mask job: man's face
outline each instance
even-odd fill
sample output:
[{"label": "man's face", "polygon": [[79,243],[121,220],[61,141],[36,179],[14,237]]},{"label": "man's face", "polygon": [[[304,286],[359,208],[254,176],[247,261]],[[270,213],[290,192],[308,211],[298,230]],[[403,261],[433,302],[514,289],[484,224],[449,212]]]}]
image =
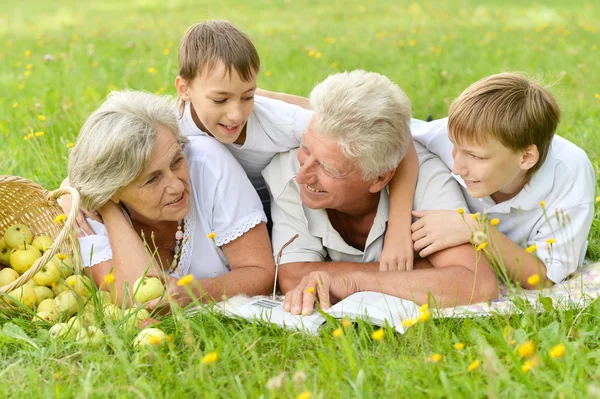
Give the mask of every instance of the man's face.
[{"label": "man's face", "polygon": [[177,78],[176,85],[180,97],[187,101],[190,101],[197,117],[196,122],[199,128],[211,135],[221,142],[226,144],[235,143],[242,144],[245,140],[245,126],[254,105],[254,93],[256,89],[256,74],[247,82],[242,80],[234,67],[229,74],[224,63],[220,61],[211,72],[205,71],[191,81],[187,82],[180,77]]},{"label": "man's face", "polygon": [[459,145],[453,141],[454,148],[452,152],[454,160],[452,172],[462,178],[466,185],[467,191],[471,197],[476,198],[491,196],[498,202],[514,197],[523,188],[526,171],[521,168],[523,155],[515,152],[501,144],[498,140],[490,138],[485,145],[467,144]]},{"label": "man's face", "polygon": [[313,127],[312,120],[303,136],[303,140],[298,152],[298,159],[300,166],[296,179],[300,187],[300,196],[303,203],[311,209],[332,209],[344,212],[349,212],[361,206],[361,200],[373,194],[370,190],[372,182],[363,180],[360,168],[351,160],[344,155],[336,139],[318,134]]}]

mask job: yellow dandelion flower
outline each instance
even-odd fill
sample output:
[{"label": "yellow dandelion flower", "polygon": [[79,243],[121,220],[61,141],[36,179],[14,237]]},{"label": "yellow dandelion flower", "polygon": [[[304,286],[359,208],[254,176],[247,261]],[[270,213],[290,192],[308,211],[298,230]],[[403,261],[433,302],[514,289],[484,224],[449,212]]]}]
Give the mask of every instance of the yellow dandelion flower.
[{"label": "yellow dandelion flower", "polygon": [[550,238],[546,240],[546,243],[549,245],[554,245],[552,244],[556,243],[556,239],[552,238]]},{"label": "yellow dandelion flower", "polygon": [[464,349],[465,345],[464,343],[460,342],[456,343],[455,342],[454,347],[455,349],[460,351],[460,350]]},{"label": "yellow dandelion flower", "polygon": [[154,346],[158,345],[162,343],[162,341],[161,337],[153,335],[149,337],[148,342],[149,344]]},{"label": "yellow dandelion flower", "polygon": [[595,96],[596,99],[600,99],[600,93],[596,93]]},{"label": "yellow dandelion flower", "polygon": [[321,52],[317,52],[315,55],[315,58],[319,59],[321,58],[323,54]]},{"label": "yellow dandelion flower", "polygon": [[26,141],[30,140],[29,139],[29,138],[26,134],[24,137],[25,142]]},{"label": "yellow dandelion flower", "polygon": [[533,341],[529,340],[521,344],[517,347],[517,355],[520,357],[530,357],[534,355],[536,351],[536,345]]},{"label": "yellow dandelion flower", "polygon": [[296,396],[296,399],[310,399],[311,397],[311,392],[309,391],[305,391]]},{"label": "yellow dandelion flower", "polygon": [[416,318],[410,318],[402,321],[402,326],[405,327],[410,327],[416,324],[417,320]]},{"label": "yellow dandelion flower", "polygon": [[47,118],[43,115],[39,115],[37,116],[38,120],[43,121],[47,120],[45,119]]},{"label": "yellow dandelion flower", "polygon": [[67,255],[62,253],[58,253],[60,254],[57,254],[57,258],[60,260],[65,260],[67,257]]},{"label": "yellow dandelion flower", "polygon": [[537,246],[538,245],[534,244],[530,246],[525,249],[525,252],[528,253],[533,253],[537,250]]},{"label": "yellow dandelion flower", "polygon": [[596,202],[600,202],[600,196],[597,196],[595,199]]},{"label": "yellow dandelion flower", "polygon": [[528,284],[536,286],[534,285],[536,285],[540,282],[540,278],[538,274],[532,274],[527,280]]},{"label": "yellow dandelion flower", "polygon": [[335,69],[337,67],[338,63],[339,62],[334,62],[330,64],[330,68],[333,69]]},{"label": "yellow dandelion flower", "polygon": [[329,44],[334,44],[336,41],[336,39],[331,37],[326,37],[324,41]]},{"label": "yellow dandelion flower", "polygon": [[341,323],[344,328],[348,328],[348,327],[352,326],[352,322],[348,317],[344,317]]},{"label": "yellow dandelion flower", "polygon": [[64,222],[67,218],[68,217],[64,214],[60,214],[54,219],[54,223],[58,224]]},{"label": "yellow dandelion flower", "polygon": [[474,221],[475,220],[479,219],[480,215],[480,213],[478,212],[476,213],[471,215],[471,217]]},{"label": "yellow dandelion flower", "polygon": [[411,39],[412,40],[409,40],[408,44],[410,44],[408,45],[412,47],[416,46],[416,41]]},{"label": "yellow dandelion flower", "polygon": [[343,333],[343,329],[342,328],[338,328],[336,329],[332,332],[332,336],[338,338],[336,337],[340,337]]},{"label": "yellow dandelion flower", "polygon": [[473,371],[478,369],[480,365],[480,361],[479,360],[475,360],[467,367],[468,371]]},{"label": "yellow dandelion flower", "polygon": [[212,232],[208,234],[207,237],[207,238],[212,239],[214,240],[216,236],[216,232]]},{"label": "yellow dandelion flower", "polygon": [[311,50],[308,52],[308,56],[311,57],[313,57],[316,53],[316,51],[315,50]]},{"label": "yellow dandelion flower", "polygon": [[157,73],[157,70],[153,67],[149,67],[147,70],[148,73],[153,74]]},{"label": "yellow dandelion flower", "polygon": [[30,139],[34,137],[34,134],[33,133],[29,133],[27,136],[29,140]]},{"label": "yellow dandelion flower", "polygon": [[24,90],[24,84],[19,84],[18,87],[19,90]]},{"label": "yellow dandelion flower", "polygon": [[266,71],[265,74],[265,76],[269,77],[272,76],[272,71]]},{"label": "yellow dandelion flower", "polygon": [[490,220],[490,224],[493,226],[497,226],[499,224],[500,220],[498,218],[494,218]]},{"label": "yellow dandelion flower", "polygon": [[36,132],[35,135],[36,137],[40,137],[44,135],[44,132],[42,131],[38,131],[40,132]]},{"label": "yellow dandelion flower", "polygon": [[187,275],[179,279],[176,284],[179,286],[185,286],[189,284],[193,281],[194,277],[192,274],[187,274]]},{"label": "yellow dandelion flower", "polygon": [[429,361],[436,363],[440,362],[442,359],[443,358],[441,354],[437,353],[428,358]]},{"label": "yellow dandelion flower", "polygon": [[202,358],[202,363],[205,364],[211,364],[217,361],[218,357],[218,353],[216,352],[212,352],[207,354]]},{"label": "yellow dandelion flower", "polygon": [[515,339],[511,339],[507,342],[509,346],[511,346],[515,345],[516,341]]},{"label": "yellow dandelion flower", "polygon": [[549,356],[553,358],[561,358],[565,355],[566,348],[563,342],[551,348],[549,352]]},{"label": "yellow dandelion flower", "polygon": [[540,201],[539,203],[540,207],[545,208],[546,204],[545,201]]},{"label": "yellow dandelion flower", "polygon": [[26,68],[27,70],[31,70],[33,69],[33,65],[31,64],[27,64]]},{"label": "yellow dandelion flower", "polygon": [[14,102],[12,106],[14,107],[12,108],[16,108],[20,105],[19,104],[18,102]]},{"label": "yellow dandelion flower", "polygon": [[481,251],[487,247],[488,243],[487,241],[482,243],[478,245],[477,244],[476,251]]},{"label": "yellow dandelion flower", "polygon": [[537,365],[537,360],[536,358],[532,358],[532,359],[527,360],[522,366],[521,368],[524,373],[526,373],[530,371],[531,369]]},{"label": "yellow dandelion flower", "polygon": [[419,309],[420,313],[422,313],[428,310],[429,309],[429,305],[428,304],[424,304],[422,305],[421,305]]},{"label": "yellow dandelion flower", "polygon": [[307,293],[312,294],[314,294],[315,290],[314,287],[310,287],[307,289]]},{"label": "yellow dandelion flower", "polygon": [[464,213],[464,209],[461,207],[462,208],[458,208],[457,212],[461,215],[465,214]]},{"label": "yellow dandelion flower", "polygon": [[170,49],[165,49],[163,52],[163,53],[165,56],[170,54]]},{"label": "yellow dandelion flower", "polygon": [[115,277],[113,273],[108,273],[104,278],[104,282],[107,284],[113,284],[115,281]]},{"label": "yellow dandelion flower", "polygon": [[376,330],[371,334],[371,338],[374,340],[379,341],[383,340],[385,335],[385,331],[384,330],[380,328],[381,329]]},{"label": "yellow dandelion flower", "polygon": [[381,31],[377,33],[377,37],[380,41],[381,40],[386,37],[386,33],[385,31]]},{"label": "yellow dandelion flower", "polygon": [[30,77],[31,71],[27,70],[24,72],[24,76],[28,77],[29,75]]},{"label": "yellow dandelion flower", "polygon": [[31,56],[31,52],[30,50],[26,50],[24,54],[26,58],[29,58]]},{"label": "yellow dandelion flower", "polygon": [[417,319],[417,321],[422,323],[426,322],[431,318],[431,314],[429,310],[426,310],[420,314]]},{"label": "yellow dandelion flower", "polygon": [[72,142],[67,142],[66,145],[67,148],[72,148],[74,145],[74,143]]},{"label": "yellow dandelion flower", "polygon": [[97,61],[93,61],[95,62],[92,62],[91,66],[95,68],[97,68],[99,66],[99,62]]}]

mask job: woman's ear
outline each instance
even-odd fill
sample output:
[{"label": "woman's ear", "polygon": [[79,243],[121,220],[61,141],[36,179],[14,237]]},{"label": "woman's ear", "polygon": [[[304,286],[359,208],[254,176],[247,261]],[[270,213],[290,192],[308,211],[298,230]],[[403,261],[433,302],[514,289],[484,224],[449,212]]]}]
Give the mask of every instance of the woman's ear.
[{"label": "woman's ear", "polygon": [[117,194],[113,195],[110,199],[113,203],[118,204],[120,203],[120,201],[116,195]]},{"label": "woman's ear", "polygon": [[533,144],[527,147],[522,155],[520,167],[523,170],[529,170],[535,166],[539,160],[539,152],[537,146]]},{"label": "woman's ear", "polygon": [[180,76],[177,76],[175,81],[175,85],[179,98],[180,98],[185,101],[190,101],[188,81]]}]

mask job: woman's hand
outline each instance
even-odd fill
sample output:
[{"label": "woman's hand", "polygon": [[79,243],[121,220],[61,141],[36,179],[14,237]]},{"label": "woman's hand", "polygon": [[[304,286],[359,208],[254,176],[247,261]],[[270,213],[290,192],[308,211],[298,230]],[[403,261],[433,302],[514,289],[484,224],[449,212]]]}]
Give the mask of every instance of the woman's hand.
[{"label": "woman's hand", "polygon": [[[101,217],[97,213],[93,213],[86,210],[81,207],[76,217],[76,223],[79,228],[82,232],[78,233],[78,237],[84,237],[84,233],[87,235],[94,235],[95,233],[86,219],[86,216],[91,219],[103,222]],[[69,195],[63,195],[58,202],[61,207],[66,215],[69,214],[72,207],[72,197]],[[60,186],[61,188],[69,186],[69,179],[67,178],[62,182]]]}]

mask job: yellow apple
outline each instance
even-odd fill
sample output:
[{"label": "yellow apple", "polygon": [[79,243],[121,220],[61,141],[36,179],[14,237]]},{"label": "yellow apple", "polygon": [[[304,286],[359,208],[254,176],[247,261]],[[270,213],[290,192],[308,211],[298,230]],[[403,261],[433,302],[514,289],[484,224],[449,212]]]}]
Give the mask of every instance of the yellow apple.
[{"label": "yellow apple", "polygon": [[104,334],[102,330],[95,326],[89,326],[89,327],[81,329],[77,335],[76,339],[79,344],[83,346],[99,346],[104,340]]},{"label": "yellow apple", "polygon": [[91,294],[90,290],[92,289],[92,282],[90,278],[84,275],[77,274],[79,275],[74,275],[70,276],[65,280],[65,284],[72,289],[78,294],[83,297],[88,298]]},{"label": "yellow apple", "polygon": [[[14,290],[9,292],[8,295],[12,297],[17,301],[21,302],[24,305],[30,309],[33,309],[36,303],[36,295],[34,289],[26,285],[24,285]],[[8,304],[13,304],[14,302],[13,300],[7,299]]]},{"label": "yellow apple", "polygon": [[34,263],[38,259],[42,256],[39,250],[31,245],[27,245],[25,249],[12,248],[10,256],[10,261],[11,267],[21,274],[25,273]]},{"label": "yellow apple", "polygon": [[136,300],[142,303],[158,298],[164,293],[164,287],[160,279],[153,277],[146,277],[142,276],[135,281],[133,288],[134,296]]},{"label": "yellow apple", "polygon": [[16,224],[9,227],[6,231],[4,235],[4,240],[7,246],[11,248],[17,247],[25,242],[27,245],[31,244],[33,236],[31,230],[26,226],[22,224]]},{"label": "yellow apple", "polygon": [[63,318],[67,318],[71,316],[76,313],[80,306],[83,306],[83,299],[77,295],[74,291],[65,291],[56,296],[54,300],[55,305],[55,309],[59,315]]},{"label": "yellow apple", "polygon": [[39,249],[42,254],[46,252],[51,246],[54,242],[53,238],[52,238],[48,236],[38,236],[32,241],[31,245]]},{"label": "yellow apple", "polygon": [[68,336],[69,332],[69,326],[65,323],[59,323],[52,326],[49,330],[50,336],[54,339],[55,339]]},{"label": "yellow apple", "polygon": [[32,279],[40,286],[50,286],[58,282],[60,278],[60,272],[58,268],[54,262],[49,261],[34,275]]},{"label": "yellow apple", "polygon": [[147,309],[141,308],[130,308],[124,310],[124,316],[127,320],[126,325],[130,328],[138,328],[140,322],[146,319],[150,318],[150,314]]},{"label": "yellow apple", "polygon": [[42,320],[47,322],[50,323],[55,323],[58,319],[58,317],[56,313],[52,312],[38,311],[34,317],[33,322]]},{"label": "yellow apple", "polygon": [[6,244],[3,238],[1,239],[0,240],[0,264],[4,265],[5,266],[10,266],[10,249]]},{"label": "yellow apple", "polygon": [[32,288],[34,288],[38,286],[38,284],[32,279],[29,280],[24,284],[27,285]]},{"label": "yellow apple", "polygon": [[98,294],[100,296],[100,300],[103,305],[111,304],[115,304],[116,300],[115,296],[109,292],[104,290],[100,290],[99,289]]},{"label": "yellow apple", "polygon": [[36,301],[36,305],[38,305],[38,309],[42,301],[49,299],[53,299],[54,298],[54,294],[50,288],[45,286],[37,286],[32,288],[35,291],[37,300]]},{"label": "yellow apple", "polygon": [[1,270],[0,271],[0,287],[10,284],[16,280],[19,276],[19,275],[14,269],[10,268],[5,268]]},{"label": "yellow apple", "polygon": [[74,270],[75,264],[73,260],[70,256],[65,254],[60,253],[55,255],[52,259],[59,268],[62,278],[66,278],[74,274]]},{"label": "yellow apple", "polygon": [[[51,313],[54,312],[55,307],[54,300],[53,298],[48,298],[43,300],[38,304],[37,308],[37,312],[47,312]],[[43,287],[46,288],[48,287]]]},{"label": "yellow apple", "polygon": [[117,322],[123,319],[123,312],[121,308],[116,305],[112,304],[108,304],[104,306],[103,310],[104,320],[106,321]]},{"label": "yellow apple", "polygon": [[68,287],[63,279],[60,279],[58,282],[52,285],[52,289],[55,295],[56,296],[57,296],[63,292],[70,290],[70,288]]},{"label": "yellow apple", "polygon": [[159,347],[163,345],[167,340],[167,336],[161,329],[155,328],[150,327],[146,328],[139,332],[134,341],[133,345],[136,347]]}]

